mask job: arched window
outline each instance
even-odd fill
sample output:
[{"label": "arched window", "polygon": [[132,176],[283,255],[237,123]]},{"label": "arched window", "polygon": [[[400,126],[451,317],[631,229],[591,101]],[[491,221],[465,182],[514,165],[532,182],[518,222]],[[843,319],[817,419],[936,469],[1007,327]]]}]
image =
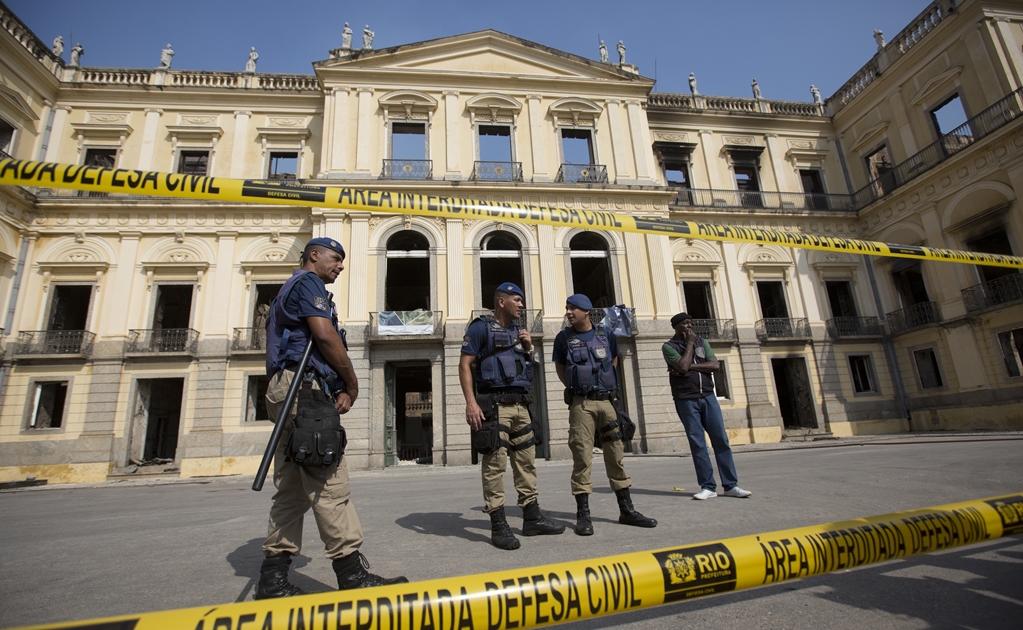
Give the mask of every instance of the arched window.
[{"label": "arched window", "polygon": [[482,307],[489,309],[494,308],[493,297],[496,289],[501,283],[512,282],[522,287],[523,277],[520,241],[513,235],[503,231],[495,231],[485,236],[481,242],[480,261],[480,274]]},{"label": "arched window", "polygon": [[386,247],[387,265],[385,291],[385,310],[394,311],[431,310],[430,299],[430,272],[429,243],[424,235],[412,230],[403,230],[393,235],[388,239]]},{"label": "arched window", "polygon": [[594,307],[601,308],[616,305],[616,300],[609,258],[609,247],[605,238],[593,232],[582,232],[572,238],[569,245],[573,288],[573,292],[588,295]]}]

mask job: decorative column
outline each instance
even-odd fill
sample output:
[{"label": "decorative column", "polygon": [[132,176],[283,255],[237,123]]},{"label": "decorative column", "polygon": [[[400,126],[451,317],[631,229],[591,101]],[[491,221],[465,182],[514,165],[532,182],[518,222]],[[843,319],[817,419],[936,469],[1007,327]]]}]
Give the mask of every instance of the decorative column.
[{"label": "decorative column", "polygon": [[444,91],[445,112],[446,164],[445,180],[458,181],[463,180],[459,164],[459,145],[458,136],[459,118],[458,101],[459,91]]},{"label": "decorative column", "polygon": [[139,157],[138,170],[151,170],[155,150],[158,127],[163,110],[158,108],[145,108],[146,115]]},{"label": "decorative column", "polygon": [[538,252],[541,282],[542,307],[545,313],[545,318],[560,320],[563,306],[559,297],[557,276],[558,272],[554,242],[554,228],[549,225],[537,225]]},{"label": "decorative column", "polygon": [[670,244],[668,236],[647,234],[645,237],[650,267],[650,277],[654,292],[654,308],[656,319],[669,319],[673,315],[681,310],[681,304],[679,293],[674,284],[674,270],[670,252]]},{"label": "decorative column", "polygon": [[778,145],[778,135],[775,133],[765,133],[766,144],[774,175],[775,185],[775,190],[781,192],[785,191],[786,187],[785,176],[786,170],[785,164],[780,147]]},{"label": "decorative column", "polygon": [[989,22],[980,23],[966,35],[963,39],[972,62],[973,68],[978,83],[982,88],[986,101],[985,105],[992,105],[1004,96],[1003,89],[1003,84],[997,73],[990,57],[982,30],[993,40],[995,39]]},{"label": "decorative column", "polygon": [[30,158],[37,160],[44,160],[46,156],[41,153],[44,147],[42,143],[47,136],[46,132],[46,128],[49,122],[50,114],[53,108],[53,103],[47,99],[43,101],[44,106],[40,113],[40,125]]},{"label": "decorative column", "polygon": [[[348,216],[351,220],[349,247],[347,251],[352,252],[346,260],[346,270],[349,282],[347,322],[357,321],[364,322],[369,320],[367,304],[367,266],[369,262],[365,253],[365,248],[369,240],[369,220],[372,215],[368,212],[350,212]],[[340,238],[340,229],[338,234],[335,238]],[[357,249],[360,255],[354,255]]]},{"label": "decorative column", "polygon": [[624,140],[621,127],[619,99],[607,99],[605,102],[608,113],[615,173],[615,181],[621,183],[625,180],[631,179],[629,166],[625,152]]},{"label": "decorative column", "polygon": [[68,116],[72,110],[71,106],[59,105],[54,108],[56,112],[48,142],[45,161],[51,162],[55,162],[59,161],[59,154],[60,146],[64,137]]},{"label": "decorative column", "polygon": [[893,120],[899,132],[906,154],[911,156],[916,154],[918,149],[906,111],[905,105],[902,98],[902,88],[898,87],[888,99],[893,115]]},{"label": "decorative column", "polygon": [[348,104],[350,89],[334,87],[331,91],[331,104],[332,108],[329,135],[325,137],[321,149],[321,153],[328,163],[320,169],[324,171],[345,171],[345,151],[347,147],[347,126]]},{"label": "decorative column", "polygon": [[627,270],[633,305],[636,310],[637,317],[652,317],[646,281],[645,257],[643,235],[627,231],[624,235]]},{"label": "decorative column", "polygon": [[1009,70],[1009,77],[1010,83],[1014,83],[1011,89],[1016,89],[1023,84],[1023,51],[1012,42],[1017,41],[1013,35],[1011,23],[1008,17],[1000,17],[996,19],[995,24],[999,42],[1008,59],[1006,66]]},{"label": "decorative column", "polygon": [[698,131],[700,139],[700,147],[703,154],[708,180],[708,187],[712,189],[727,189],[734,188],[734,185],[724,186],[719,182],[718,161],[711,145],[713,135],[713,131],[705,129],[701,129]]},{"label": "decorative column", "polygon": [[463,240],[464,225],[462,220],[447,219],[445,223],[446,228],[447,256],[447,309],[446,318],[454,320],[462,320],[468,317],[465,301],[464,255]]},{"label": "decorative column", "polygon": [[213,285],[213,293],[208,294],[203,301],[216,300],[222,304],[224,308],[206,308],[207,318],[203,331],[205,337],[220,337],[229,338],[228,315],[235,310],[230,303],[231,289],[238,232],[232,231],[217,232],[218,246],[216,268],[213,273],[213,278],[207,281],[207,286]]},{"label": "decorative column", "polygon": [[99,323],[97,334],[103,338],[125,339],[127,329],[134,327],[135,320],[129,321],[129,313],[136,313],[142,309],[141,296],[134,295],[133,291],[136,280],[136,266],[142,233],[135,231],[122,231],[118,234],[120,238],[120,247],[117,253],[118,264],[108,272],[104,294],[106,302],[104,310],[107,314]]},{"label": "decorative column", "polygon": [[650,164],[652,157],[652,144],[647,135],[648,125],[642,103],[635,99],[631,99],[626,102],[636,168],[636,179],[650,181],[654,178]]},{"label": "decorative column", "polygon": [[244,177],[246,170],[245,150],[247,145],[249,120],[252,112],[243,110],[234,111],[235,119],[235,125],[231,159],[230,177],[236,179]]},{"label": "decorative column", "polygon": [[356,162],[355,175],[359,177],[371,177],[370,149],[373,134],[372,95],[375,89],[368,87],[359,87],[358,92],[358,122],[356,152]]},{"label": "decorative column", "polygon": [[527,94],[530,126],[530,138],[532,151],[533,171],[533,182],[550,182],[551,180],[546,168],[544,150],[544,140],[545,132],[544,117],[540,108],[541,96],[536,94]]},{"label": "decorative column", "polygon": [[[343,235],[344,218],[350,214],[343,211],[323,211],[322,219],[318,227],[314,226],[314,237],[327,237],[344,244]],[[357,256],[352,256],[352,247],[350,242],[346,249],[345,270],[333,284],[327,286],[328,290],[336,297],[341,295],[342,280],[346,278],[350,280],[360,273],[365,274],[365,269],[358,269],[360,261]]]}]

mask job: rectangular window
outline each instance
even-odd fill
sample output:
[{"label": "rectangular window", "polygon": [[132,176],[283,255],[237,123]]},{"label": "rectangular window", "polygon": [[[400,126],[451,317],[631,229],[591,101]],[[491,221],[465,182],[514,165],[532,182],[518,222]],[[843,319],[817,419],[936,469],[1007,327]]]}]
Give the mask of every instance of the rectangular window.
[{"label": "rectangular window", "polygon": [[269,383],[269,379],[264,375],[253,375],[248,377],[247,398],[246,414],[245,419],[246,422],[266,421],[271,421],[266,405],[266,395]]},{"label": "rectangular window", "polygon": [[271,152],[269,161],[267,178],[270,180],[295,180],[297,177],[298,152]]},{"label": "rectangular window", "polygon": [[935,352],[933,348],[927,348],[915,351],[914,350],[913,354],[922,389],[941,388],[943,384]]},{"label": "rectangular window", "polygon": [[941,104],[930,112],[931,118],[938,136],[947,134],[959,128],[967,122],[967,116],[961,100],[958,93]]},{"label": "rectangular window", "polygon": [[682,286],[686,312],[695,319],[715,319],[711,289],[711,283],[706,281],[696,281],[684,280]]},{"label": "rectangular window", "polygon": [[567,164],[595,164],[595,159],[592,140],[592,132],[587,129],[581,129],[563,128],[561,131],[561,138],[563,154],[563,162]]},{"label": "rectangular window", "polygon": [[177,173],[182,174],[202,176],[206,176],[208,171],[209,151],[180,151],[179,157]]},{"label": "rectangular window", "polygon": [[782,281],[757,281],[756,283],[761,309],[762,317],[766,319],[775,318],[780,318],[784,319],[789,318],[789,314],[784,293],[784,287]]},{"label": "rectangular window", "polygon": [[690,167],[688,163],[683,161],[673,161],[664,163],[665,178],[668,186],[684,188],[691,188],[689,173],[690,173]]},{"label": "rectangular window", "polygon": [[867,169],[868,179],[874,182],[874,192],[881,196],[885,195],[892,191],[896,187],[894,177],[888,174],[895,168],[889,151],[887,145],[883,145],[865,158]]},{"label": "rectangular window", "polygon": [[[966,246],[970,251],[1015,256],[1004,226],[999,227],[986,233],[966,240]],[[977,269],[983,282],[987,283],[1000,278],[1018,273],[1016,269],[978,265]]]},{"label": "rectangular window", "polygon": [[907,307],[922,303],[929,302],[930,300],[923,277],[920,263],[916,261],[901,261],[893,267],[892,276],[893,282],[904,307]]},{"label": "rectangular window", "polygon": [[1018,377],[1023,375],[1023,328],[1013,330],[1004,332],[998,334],[998,339],[1009,377]]},{"label": "rectangular window", "polygon": [[854,391],[857,393],[864,393],[877,392],[878,390],[870,355],[849,355],[848,358],[852,379]]},{"label": "rectangular window", "polygon": [[13,150],[13,140],[15,128],[0,117],[0,152],[10,155]]},{"label": "rectangular window", "polygon": [[730,399],[730,391],[728,385],[726,363],[724,359],[719,359],[720,364],[720,368],[712,373],[715,386],[715,394],[718,399]]},{"label": "rectangular window", "polygon": [[857,317],[857,312],[852,290],[852,284],[848,281],[825,281],[832,317],[836,318],[841,317]]},{"label": "rectangular window", "polygon": [[512,162],[511,127],[506,125],[478,125],[479,161],[502,162]]},{"label": "rectangular window", "polygon": [[117,149],[113,148],[91,148],[86,150],[85,156],[83,164],[87,166],[92,166],[106,168],[114,168],[117,154]]},{"label": "rectangular window", "polygon": [[58,428],[62,427],[64,409],[68,384],[66,380],[59,382],[37,382],[35,389],[35,402],[29,428],[36,429]]},{"label": "rectangular window", "polygon": [[806,205],[808,209],[823,210],[829,209],[829,203],[823,183],[823,179],[819,170],[815,169],[801,169],[799,173],[805,197]]},{"label": "rectangular window", "polygon": [[426,128],[424,123],[396,123],[391,124],[391,159],[398,160],[426,160]]}]

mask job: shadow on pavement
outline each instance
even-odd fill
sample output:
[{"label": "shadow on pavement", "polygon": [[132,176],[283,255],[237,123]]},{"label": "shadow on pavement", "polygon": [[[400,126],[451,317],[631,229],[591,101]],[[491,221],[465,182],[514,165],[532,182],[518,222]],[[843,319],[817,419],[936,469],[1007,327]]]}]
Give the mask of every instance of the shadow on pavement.
[{"label": "shadow on pavement", "polygon": [[[832,612],[845,608],[857,608],[866,611],[880,611],[908,619],[918,619],[931,628],[997,628],[1018,627],[1023,599],[1019,587],[1023,572],[1023,536],[1006,538],[982,547],[967,547],[949,552],[919,556],[860,569],[828,574],[814,578],[790,581],[763,588],[667,605],[661,607],[571,623],[563,626],[575,630],[612,628],[631,623],[652,622],[665,625],[683,623],[689,614],[694,622],[700,611],[726,606],[738,606],[764,598],[777,597],[776,607],[782,608],[794,603],[791,597],[812,597],[828,603]],[[793,615],[799,614],[804,604],[789,607]],[[773,623],[779,627],[787,626],[785,618],[777,618]]]},{"label": "shadow on pavement", "polygon": [[[235,571],[235,575],[250,578],[234,602],[246,601],[251,599],[258,581],[260,569],[264,556],[262,550],[263,538],[254,538],[244,544],[228,554],[226,558]],[[294,584],[308,593],[335,590],[336,587],[325,584],[296,572],[296,570],[309,564],[310,558],[299,555],[292,558],[292,563],[290,567],[289,580]]]},{"label": "shadow on pavement", "polygon": [[[430,535],[461,538],[469,541],[491,543],[489,532],[490,527],[489,518],[482,514],[482,518],[470,520],[463,517],[462,513],[448,512],[440,512],[436,513],[413,513],[395,520],[397,525],[417,533]],[[483,530],[488,533],[484,535],[469,530]]]}]

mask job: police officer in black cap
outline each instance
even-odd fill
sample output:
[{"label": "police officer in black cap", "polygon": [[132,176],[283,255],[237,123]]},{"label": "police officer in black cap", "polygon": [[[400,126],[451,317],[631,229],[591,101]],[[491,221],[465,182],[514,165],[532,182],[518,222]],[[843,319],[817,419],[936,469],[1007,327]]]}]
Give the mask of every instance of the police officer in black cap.
[{"label": "police officer in black cap", "polygon": [[600,325],[594,326],[590,319],[592,303],[586,295],[574,294],[566,300],[566,318],[570,326],[559,333],[554,341],[553,358],[559,378],[566,387],[566,401],[569,405],[569,444],[574,463],[570,486],[577,503],[577,523],[575,529],[577,535],[588,536],[593,534],[588,498],[592,492],[591,471],[595,438],[600,441],[610,486],[615,492],[620,510],[619,523],[649,528],[657,526],[657,520],[644,516],[634,509],[630,493],[632,481],[624,469],[623,427],[613,403],[616,399],[618,386],[617,379],[618,347],[615,335]]},{"label": "police officer in black cap", "polygon": [[463,342],[459,371],[460,383],[466,402],[466,418],[473,432],[473,445],[482,455],[482,479],[486,513],[491,517],[492,542],[496,547],[507,550],[519,549],[521,543],[514,535],[506,520],[503,476],[510,458],[519,507],[523,510],[523,536],[562,534],[565,528],[550,521],[539,509],[535,462],[535,445],[542,439],[528,409],[532,399],[533,362],[531,337],[528,331],[515,325],[513,321],[521,317],[524,306],[524,293],[515,283],[505,282],[495,291],[493,316],[479,317],[469,324]]},{"label": "police officer in black cap", "polygon": [[[274,458],[274,492],[267,537],[263,545],[264,558],[254,599],[261,599],[304,594],[287,579],[291,557],[300,552],[304,514],[312,508],[327,558],[332,561],[340,590],[407,582],[405,577],[386,579],[368,572],[369,564],[359,550],[364,536],[351,499],[347,463],[343,455],[345,440],[343,426],[337,434],[336,454],[328,452],[325,460],[314,465],[301,461],[305,453],[292,438],[302,435],[294,422],[300,413],[306,418],[310,409],[326,408],[327,416],[347,413],[358,397],[358,381],[347,352],[332,296],[325,285],[334,282],[344,267],[345,252],[341,244],[331,238],[314,238],[308,242],[302,255],[302,265],[283,286],[272,304],[266,328],[267,340],[266,368],[270,381],[266,396],[267,409],[273,418],[278,416],[291,383],[296,377],[304,380]],[[311,335],[314,345],[306,372],[300,376],[294,373]]]}]

